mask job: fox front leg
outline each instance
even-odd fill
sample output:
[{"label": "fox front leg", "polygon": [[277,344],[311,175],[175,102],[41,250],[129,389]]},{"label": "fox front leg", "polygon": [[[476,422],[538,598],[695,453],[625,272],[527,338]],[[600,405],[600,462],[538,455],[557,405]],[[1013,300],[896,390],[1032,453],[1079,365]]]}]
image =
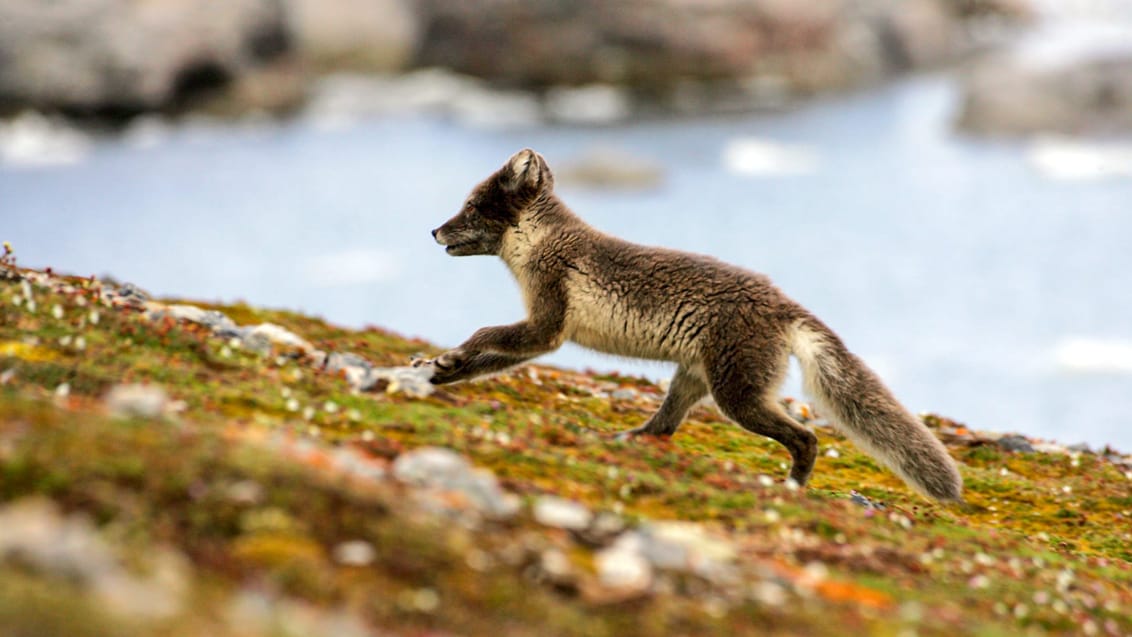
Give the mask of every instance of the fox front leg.
[{"label": "fox front leg", "polygon": [[430,361],[425,361],[433,367],[434,372],[429,382],[437,385],[453,383],[501,371],[522,363],[532,358],[525,356],[513,356],[489,352],[481,352],[470,356],[460,350],[451,350]]}]

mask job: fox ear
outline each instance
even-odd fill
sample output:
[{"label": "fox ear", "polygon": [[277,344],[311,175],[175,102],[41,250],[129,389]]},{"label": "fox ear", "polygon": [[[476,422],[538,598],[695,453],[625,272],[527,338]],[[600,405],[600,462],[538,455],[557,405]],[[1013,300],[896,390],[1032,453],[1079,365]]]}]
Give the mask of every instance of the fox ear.
[{"label": "fox ear", "polygon": [[553,188],[553,176],[544,158],[536,152],[528,148],[520,151],[513,155],[500,171],[500,179],[505,190],[514,191],[524,187],[540,190]]}]

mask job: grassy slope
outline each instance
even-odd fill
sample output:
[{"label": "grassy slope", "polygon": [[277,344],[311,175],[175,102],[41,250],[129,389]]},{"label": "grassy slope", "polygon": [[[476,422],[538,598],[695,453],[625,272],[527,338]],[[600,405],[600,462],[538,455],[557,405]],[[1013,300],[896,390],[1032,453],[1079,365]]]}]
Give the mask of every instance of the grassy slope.
[{"label": "grassy slope", "polygon": [[[92,325],[92,299],[38,291],[36,311],[13,302],[20,286],[0,280],[0,371],[16,371],[0,389],[0,503],[37,493],[91,517],[127,560],[157,545],[172,545],[193,563],[192,609],[156,626],[109,615],[77,588],[57,587],[33,574],[0,564],[0,625],[13,634],[255,634],[224,623],[230,598],[239,587],[260,587],[323,609],[347,608],[368,622],[404,635],[434,630],[463,634],[817,634],[1009,634],[1033,632],[1132,631],[1132,482],[1123,470],[1096,456],[1005,452],[992,445],[951,447],[963,467],[970,507],[961,510],[927,503],[829,429],[818,429],[822,454],[809,489],[796,493],[780,486],[788,456],[782,448],[730,425],[702,407],[671,441],[621,443],[596,434],[638,425],[654,407],[659,389],[639,379],[588,376],[539,367],[448,389],[424,400],[384,394],[352,395],[343,379],[312,371],[289,357],[234,351],[193,325],[145,322],[136,312],[103,308]],[[807,563],[823,562],[830,578],[809,595],[791,596],[781,606],[749,601],[720,606],[698,594],[695,582],[634,602],[604,603],[531,582],[524,558],[468,566],[468,552],[508,556],[512,545],[562,545],[580,569],[592,568],[592,555],[534,524],[527,516],[475,530],[418,511],[396,484],[356,484],[328,471],[320,454],[298,458],[274,451],[261,441],[280,432],[358,448],[380,461],[422,444],[452,447],[495,472],[507,488],[523,496],[553,493],[634,518],[691,520],[728,534],[745,562],[769,565],[783,577],[798,577]],[[270,320],[329,350],[358,352],[379,365],[404,364],[409,354],[436,350],[377,329],[349,330],[291,313],[228,305],[219,309],[241,324]],[[172,422],[117,420],[104,415],[100,396],[121,381],[158,383],[185,406]],[[341,567],[329,558],[336,543],[362,538],[378,549],[373,566]],[[265,487],[262,499],[245,503],[226,496],[232,485],[250,480]],[[614,400],[593,394],[621,386],[637,388],[642,400]],[[851,489],[888,505],[883,512],[869,511],[847,499]],[[437,592],[439,605],[416,608],[412,595],[425,589]],[[56,396],[59,384],[68,383],[69,396]],[[82,619],[61,626],[59,615]]]}]

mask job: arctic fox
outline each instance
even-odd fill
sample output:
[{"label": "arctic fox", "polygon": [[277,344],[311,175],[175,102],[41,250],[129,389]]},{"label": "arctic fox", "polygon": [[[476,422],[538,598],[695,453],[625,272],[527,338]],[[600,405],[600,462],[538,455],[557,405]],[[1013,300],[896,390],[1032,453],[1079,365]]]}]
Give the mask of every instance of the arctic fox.
[{"label": "arctic fox", "polygon": [[556,349],[568,340],[599,351],[625,356],[677,362],[678,367],[660,409],[640,427],[625,433],[667,436],[675,432],[689,409],[710,392],[723,414],[751,432],[772,438],[786,447],[792,456],[791,479],[805,485],[818,455],[816,436],[784,413],[777,396],[792,353],[801,364],[805,389],[828,418],[859,446],[893,470],[917,491],[942,501],[962,501],[962,480],[956,465],[938,439],[899,404],[875,374],[828,327],[761,275],[707,257],[668,249],[636,245],[605,234],[585,224],[555,196],[551,171],[541,155],[525,148],[473,190],[458,214],[431,233],[450,255],[495,255],[501,257],[519,283],[528,318],[510,325],[481,328],[461,345],[432,360],[434,384],[450,383],[501,370]]}]

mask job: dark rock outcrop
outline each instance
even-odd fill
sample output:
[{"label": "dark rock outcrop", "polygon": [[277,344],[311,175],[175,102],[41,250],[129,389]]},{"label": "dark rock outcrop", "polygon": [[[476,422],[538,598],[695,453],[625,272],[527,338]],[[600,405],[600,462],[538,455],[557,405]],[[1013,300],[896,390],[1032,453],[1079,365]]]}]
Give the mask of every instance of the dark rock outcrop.
[{"label": "dark rock outcrop", "polygon": [[125,114],[178,106],[231,83],[234,79],[266,66],[291,47],[282,5],[271,0],[228,0],[218,3],[202,3],[191,0],[162,0],[155,2],[131,2],[120,0],[61,0],[50,2],[11,0],[0,4],[0,105],[56,109],[78,113]]},{"label": "dark rock outcrop", "polygon": [[975,66],[964,82],[964,95],[958,126],[967,132],[986,135],[1025,135],[1038,133],[1091,134],[1132,133],[1132,31],[1100,28],[1095,31],[1038,34],[1014,50],[988,59]]}]

